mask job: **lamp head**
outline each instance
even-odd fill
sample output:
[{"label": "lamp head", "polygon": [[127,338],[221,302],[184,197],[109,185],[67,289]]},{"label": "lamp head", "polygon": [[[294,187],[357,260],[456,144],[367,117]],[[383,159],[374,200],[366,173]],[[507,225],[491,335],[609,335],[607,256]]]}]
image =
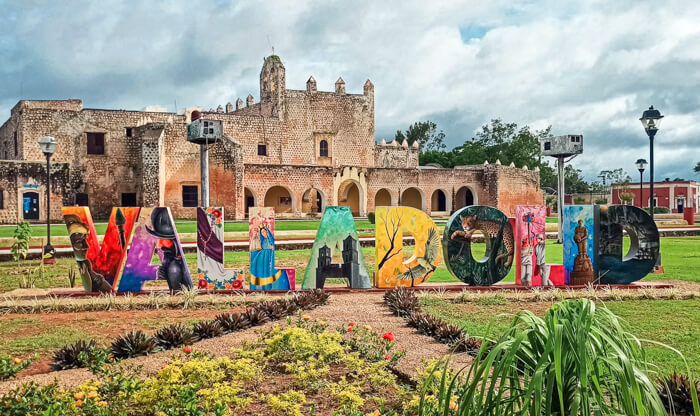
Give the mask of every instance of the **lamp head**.
[{"label": "lamp head", "polygon": [[40,148],[45,155],[49,156],[54,153],[57,146],[57,141],[54,137],[50,136],[43,136],[39,141]]},{"label": "lamp head", "polygon": [[649,107],[649,109],[644,111],[640,120],[646,132],[655,132],[658,130],[660,122],[663,117],[658,109],[655,109],[653,105]]},{"label": "lamp head", "polygon": [[642,172],[646,169],[647,163],[648,162],[644,159],[638,159],[635,163],[639,171]]}]

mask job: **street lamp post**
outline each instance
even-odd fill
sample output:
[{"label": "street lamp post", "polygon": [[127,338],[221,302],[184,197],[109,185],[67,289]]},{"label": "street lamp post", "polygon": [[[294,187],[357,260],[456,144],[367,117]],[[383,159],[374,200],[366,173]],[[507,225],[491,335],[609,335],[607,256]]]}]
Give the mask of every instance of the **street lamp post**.
[{"label": "street lamp post", "polygon": [[638,159],[635,163],[639,172],[640,172],[640,208],[643,208],[643,173],[645,170],[647,165],[647,161],[644,159]]},{"label": "street lamp post", "polygon": [[602,180],[602,186],[603,195],[605,198],[606,203],[607,203],[607,199],[606,180],[611,172],[607,170],[603,170],[605,171],[601,171],[599,176]]},{"label": "street lamp post", "polygon": [[46,158],[47,164],[46,179],[47,189],[46,187],[47,203],[46,215],[47,227],[47,243],[44,248],[44,258],[43,260],[44,264],[55,264],[55,250],[50,241],[51,235],[50,224],[51,226],[50,211],[51,181],[50,180],[50,159],[54,152],[57,146],[57,142],[55,138],[50,136],[44,136],[39,141],[40,147]]},{"label": "street lamp post", "polygon": [[649,194],[650,202],[650,214],[653,221],[654,217],[654,211],[655,207],[654,200],[654,151],[654,138],[658,130],[660,122],[664,116],[652,105],[649,109],[644,111],[640,120],[649,138],[650,144],[650,159],[649,163],[650,167],[650,180],[649,178],[650,186],[650,196]]}]

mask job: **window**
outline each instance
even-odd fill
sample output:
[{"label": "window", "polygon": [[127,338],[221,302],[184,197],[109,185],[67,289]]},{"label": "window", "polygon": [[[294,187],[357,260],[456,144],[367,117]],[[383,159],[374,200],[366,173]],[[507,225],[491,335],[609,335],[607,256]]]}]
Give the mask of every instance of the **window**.
[{"label": "window", "polygon": [[100,155],[104,155],[104,143],[105,133],[87,133],[87,154]]},{"label": "window", "polygon": [[131,127],[128,127],[124,130],[126,130],[126,137],[133,137],[133,131]]},{"label": "window", "polygon": [[126,207],[132,207],[137,206],[137,200],[136,193],[122,193],[121,196],[121,206]]},{"label": "window", "polygon": [[551,142],[545,142],[544,145],[544,150],[547,150],[545,151],[551,150]]},{"label": "window", "polygon": [[75,205],[80,206],[89,206],[88,202],[89,202],[87,193],[76,193],[75,198]]},{"label": "window", "polygon": [[267,154],[266,149],[266,145],[264,144],[258,144],[257,152],[258,156],[266,156]]},{"label": "window", "polygon": [[[17,131],[14,131],[13,137],[14,139],[14,149],[15,157],[19,156],[18,155],[18,136]],[[6,158],[7,160],[7,157]]]},{"label": "window", "polygon": [[198,207],[198,186],[186,185],[182,185],[182,201],[183,207]]},{"label": "window", "polygon": [[2,190],[0,190],[0,209],[4,209],[4,191]]},{"label": "window", "polygon": [[319,146],[320,153],[320,157],[328,157],[329,151],[328,146],[328,142],[325,140],[321,140]]}]

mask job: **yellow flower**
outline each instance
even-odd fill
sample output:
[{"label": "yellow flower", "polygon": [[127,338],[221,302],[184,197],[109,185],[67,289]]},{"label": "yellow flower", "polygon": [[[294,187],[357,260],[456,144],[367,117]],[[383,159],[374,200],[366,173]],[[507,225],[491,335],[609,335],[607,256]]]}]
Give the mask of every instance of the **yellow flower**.
[{"label": "yellow flower", "polygon": [[107,404],[107,402],[105,401],[101,401],[97,403],[98,406],[105,407]]},{"label": "yellow flower", "polygon": [[74,394],[74,398],[77,400],[79,400],[83,399],[85,395],[84,392],[78,392]]},{"label": "yellow flower", "polygon": [[373,328],[369,325],[363,325],[363,328],[368,331],[369,331]]},{"label": "yellow flower", "polygon": [[23,362],[22,360],[18,358],[14,358],[13,361],[15,364],[19,364]]},{"label": "yellow flower", "polygon": [[79,400],[75,403],[77,407],[80,407],[85,403],[81,400]]},{"label": "yellow flower", "polygon": [[306,320],[310,320],[311,319],[310,315],[304,315],[303,314],[302,319]]},{"label": "yellow flower", "polygon": [[95,391],[90,391],[87,396],[90,399],[95,399],[98,395],[99,394]]}]

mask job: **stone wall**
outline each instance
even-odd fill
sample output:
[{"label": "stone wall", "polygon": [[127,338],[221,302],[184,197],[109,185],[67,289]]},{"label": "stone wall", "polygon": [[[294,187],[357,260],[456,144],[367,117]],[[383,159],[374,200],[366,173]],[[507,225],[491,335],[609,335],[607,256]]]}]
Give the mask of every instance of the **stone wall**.
[{"label": "stone wall", "polygon": [[[46,222],[46,163],[38,162],[8,161],[0,161],[0,191],[3,195],[3,205],[0,209],[0,223],[11,224],[22,222],[23,205],[23,193],[28,192],[35,192],[39,194],[39,222]],[[61,207],[71,203],[63,198],[66,194],[70,194],[69,167],[68,163],[51,163],[51,181],[52,185],[51,200],[51,221],[58,221],[62,220]]]}]

